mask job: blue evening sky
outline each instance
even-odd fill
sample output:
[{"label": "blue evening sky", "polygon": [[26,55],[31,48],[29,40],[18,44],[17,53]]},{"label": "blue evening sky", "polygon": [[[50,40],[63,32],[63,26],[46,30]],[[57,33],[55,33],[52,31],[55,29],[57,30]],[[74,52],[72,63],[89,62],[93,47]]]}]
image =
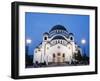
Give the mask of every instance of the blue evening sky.
[{"label": "blue evening sky", "polygon": [[[28,44],[29,49],[28,52],[29,50],[29,55],[32,55],[35,47],[39,45],[42,41],[43,33],[45,32],[49,32],[50,29],[54,26],[60,24],[58,25],[63,25],[68,31],[74,34],[75,40],[76,42],[82,49],[85,48],[85,52],[86,52],[88,56],[89,54],[89,16],[87,15],[81,15],[65,14],[54,14],[44,13],[40,13],[26,12],[25,15],[25,29],[26,39],[28,38],[32,40],[32,42],[29,46]],[[86,44],[84,46],[81,44],[81,40],[84,39],[86,40]]]}]

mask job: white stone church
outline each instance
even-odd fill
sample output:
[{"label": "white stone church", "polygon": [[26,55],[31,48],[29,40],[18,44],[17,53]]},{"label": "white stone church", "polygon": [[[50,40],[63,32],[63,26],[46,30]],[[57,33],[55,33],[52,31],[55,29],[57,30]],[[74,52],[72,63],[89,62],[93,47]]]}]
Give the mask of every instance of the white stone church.
[{"label": "white stone church", "polygon": [[70,33],[64,26],[60,25],[57,25],[53,27],[49,32],[50,33],[45,32],[43,35],[43,40],[34,50],[33,59],[33,63],[44,63],[44,62],[48,65],[50,63],[69,63],[69,64],[73,61],[75,61],[74,57],[73,57],[76,52],[77,55],[78,49],[82,55],[82,53],[81,48],[75,43],[75,39],[73,33]]}]

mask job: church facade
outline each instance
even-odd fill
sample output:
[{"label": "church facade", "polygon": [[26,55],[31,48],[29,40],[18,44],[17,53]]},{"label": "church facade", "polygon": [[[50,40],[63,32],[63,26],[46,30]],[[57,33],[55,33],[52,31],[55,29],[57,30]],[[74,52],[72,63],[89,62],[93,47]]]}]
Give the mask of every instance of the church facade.
[{"label": "church facade", "polygon": [[55,25],[49,32],[45,32],[43,35],[43,40],[34,50],[33,59],[33,63],[44,63],[44,61],[47,65],[51,63],[69,63],[69,65],[72,61],[76,61],[74,57],[76,55],[73,55],[78,53],[79,50],[82,55],[82,53],[81,49],[75,42],[74,34],[69,32],[64,26],[60,25]]}]

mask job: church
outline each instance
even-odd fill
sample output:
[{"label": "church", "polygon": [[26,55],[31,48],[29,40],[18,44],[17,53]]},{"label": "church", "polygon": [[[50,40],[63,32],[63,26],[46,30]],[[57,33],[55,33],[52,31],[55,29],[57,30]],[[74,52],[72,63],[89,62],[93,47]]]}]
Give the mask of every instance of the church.
[{"label": "church", "polygon": [[55,25],[49,32],[45,32],[43,35],[43,40],[34,50],[33,58],[33,62],[34,64],[37,63],[44,63],[45,61],[46,65],[49,65],[50,63],[53,64],[57,64],[55,63],[59,64],[62,63],[66,63],[71,64],[72,61],[76,61],[77,60],[73,57],[76,55],[73,55],[78,53],[79,50],[82,55],[82,51],[81,49],[75,42],[74,34],[69,32],[64,26],[60,25]]}]

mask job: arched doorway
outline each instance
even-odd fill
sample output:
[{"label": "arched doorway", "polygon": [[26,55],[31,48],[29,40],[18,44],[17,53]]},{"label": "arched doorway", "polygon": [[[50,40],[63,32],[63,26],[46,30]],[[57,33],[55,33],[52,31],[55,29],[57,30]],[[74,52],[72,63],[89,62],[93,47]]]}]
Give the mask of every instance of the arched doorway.
[{"label": "arched doorway", "polygon": [[61,63],[61,53],[57,53],[57,62],[58,64]]},{"label": "arched doorway", "polygon": [[53,54],[53,63],[57,62],[56,61],[56,56],[54,52]]},{"label": "arched doorway", "polygon": [[53,53],[53,54],[52,58],[53,57],[52,61],[54,62],[52,63],[57,63],[58,64],[66,62],[65,61],[65,53],[56,53],[58,54]]},{"label": "arched doorway", "polygon": [[65,53],[63,53],[62,56],[62,62],[65,62]]}]

